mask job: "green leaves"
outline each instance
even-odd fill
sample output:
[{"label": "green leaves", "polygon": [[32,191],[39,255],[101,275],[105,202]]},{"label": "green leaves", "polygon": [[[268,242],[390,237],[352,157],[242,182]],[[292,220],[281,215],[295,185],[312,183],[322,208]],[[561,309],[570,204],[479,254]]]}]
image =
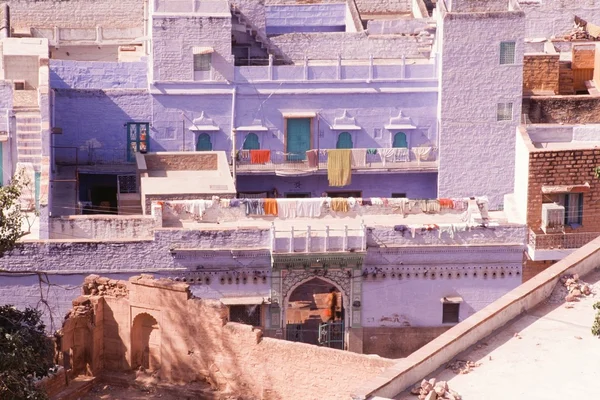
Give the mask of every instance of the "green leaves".
[{"label": "green leaves", "polygon": [[23,185],[25,180],[23,174],[14,176],[9,185],[0,187],[0,257],[7,251],[11,250],[19,239],[25,234],[22,229],[23,215],[20,204],[20,199]]}]

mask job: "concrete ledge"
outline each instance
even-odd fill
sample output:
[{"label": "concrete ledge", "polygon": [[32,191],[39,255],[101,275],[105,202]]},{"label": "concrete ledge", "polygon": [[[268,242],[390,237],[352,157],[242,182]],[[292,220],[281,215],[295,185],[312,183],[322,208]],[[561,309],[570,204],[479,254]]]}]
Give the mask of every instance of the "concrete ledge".
[{"label": "concrete ledge", "polygon": [[503,326],[513,319],[536,306],[551,294],[560,277],[566,274],[578,274],[582,277],[600,266],[600,237],[583,247],[552,266],[483,309],[441,335],[406,358],[395,364],[374,380],[365,384],[354,393],[352,398],[356,400],[371,399],[376,396],[393,398],[416,382],[430,374],[457,355]]}]

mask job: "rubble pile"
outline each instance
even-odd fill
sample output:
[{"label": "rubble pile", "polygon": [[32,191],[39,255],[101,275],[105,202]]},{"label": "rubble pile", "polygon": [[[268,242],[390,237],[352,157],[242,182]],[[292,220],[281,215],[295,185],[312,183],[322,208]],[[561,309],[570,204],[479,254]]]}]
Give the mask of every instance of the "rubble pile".
[{"label": "rubble pile", "polygon": [[597,40],[597,39],[593,37],[586,31],[584,27],[576,26],[571,30],[571,31],[563,36],[563,39],[567,41],[582,40],[593,41]]},{"label": "rubble pile", "polygon": [[428,380],[424,379],[421,383],[417,385],[411,390],[411,394],[417,395],[420,400],[461,400],[462,398],[458,393],[449,388],[446,381],[436,381],[435,377]]},{"label": "rubble pile", "polygon": [[449,363],[446,367],[446,369],[450,369],[456,374],[467,374],[472,371],[472,369],[480,366],[482,364],[471,361],[461,360],[456,360]]},{"label": "rubble pile", "polygon": [[587,284],[579,280],[579,276],[576,274],[570,276],[566,275],[561,278],[561,281],[569,293],[565,297],[565,301],[570,302],[578,301],[576,300],[583,296],[588,296],[592,294],[591,287]]},{"label": "rubble pile", "polygon": [[124,297],[128,297],[128,290],[125,282],[106,278],[103,278],[96,275],[91,275],[86,278],[83,287],[84,295],[103,296]]}]

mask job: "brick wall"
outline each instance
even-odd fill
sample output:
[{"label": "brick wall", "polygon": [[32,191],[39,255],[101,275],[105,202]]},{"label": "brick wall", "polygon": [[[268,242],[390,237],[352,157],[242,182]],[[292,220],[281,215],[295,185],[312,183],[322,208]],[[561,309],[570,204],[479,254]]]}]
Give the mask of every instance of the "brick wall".
[{"label": "brick wall", "polygon": [[145,158],[147,169],[150,171],[187,171],[210,170],[217,170],[218,154],[214,153],[208,154],[176,154],[172,155],[164,154],[146,154]]},{"label": "brick wall", "polygon": [[581,124],[600,123],[600,98],[588,96],[554,96],[550,97],[540,96],[530,97],[529,108],[529,114],[530,120],[534,123],[553,123],[576,124]]},{"label": "brick wall", "polygon": [[523,283],[527,281],[548,268],[555,263],[552,261],[534,261],[527,258],[525,261],[523,269],[523,275],[522,279]]},{"label": "brick wall", "polygon": [[[254,398],[291,399],[347,399],[355,388],[362,382],[373,378],[393,364],[392,360],[304,344],[262,337],[262,332],[249,326],[233,323],[226,323],[227,308],[219,302],[209,300],[191,299],[187,284],[134,277],[128,283],[129,293],[127,297],[91,297],[92,302],[104,307],[103,318],[95,317],[95,326],[104,326],[103,340],[106,345],[104,359],[106,369],[128,369],[136,366],[135,356],[137,343],[131,339],[136,331],[136,316],[146,314],[143,318],[154,318],[159,329],[152,334],[158,347],[150,350],[160,365],[159,375],[163,381],[186,382],[208,378],[221,390],[228,390]],[[94,278],[88,277],[87,282],[94,282]],[[77,349],[90,352],[90,348]]]},{"label": "brick wall", "polygon": [[595,46],[593,43],[592,45],[578,46],[574,46],[572,50],[572,69],[593,69],[595,60]]},{"label": "brick wall", "polygon": [[[581,185],[588,181],[591,186],[590,192],[583,193],[583,219],[582,226],[573,232],[593,232],[600,231],[600,201],[600,183],[594,174],[594,168],[600,165],[600,149],[591,149],[587,150],[536,151],[531,154],[529,165],[529,185],[528,196],[527,225],[537,233],[541,233],[542,202],[543,198],[542,185]],[[568,233],[571,228],[565,227]]]},{"label": "brick wall", "polygon": [[406,357],[440,335],[452,326],[445,326],[441,327],[419,327],[393,328],[385,327],[363,328],[363,352],[366,354],[378,354],[394,359]]},{"label": "brick wall", "polygon": [[524,55],[523,78],[523,89],[524,93],[546,92],[550,92],[555,94],[559,94],[559,54],[549,54],[539,55]]}]

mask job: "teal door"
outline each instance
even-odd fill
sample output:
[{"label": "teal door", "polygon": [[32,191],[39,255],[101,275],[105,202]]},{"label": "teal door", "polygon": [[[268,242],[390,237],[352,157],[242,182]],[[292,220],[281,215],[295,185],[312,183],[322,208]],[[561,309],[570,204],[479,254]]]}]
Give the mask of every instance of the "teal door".
[{"label": "teal door", "polygon": [[408,146],[407,141],[406,134],[402,132],[397,132],[394,137],[393,146],[395,148],[407,148]]},{"label": "teal door", "polygon": [[259,141],[257,135],[253,133],[249,133],[246,137],[243,144],[243,149],[246,150],[255,150],[260,149],[260,146]]},{"label": "teal door", "polygon": [[293,119],[287,119],[286,153],[288,153],[288,161],[300,161],[306,159],[306,151],[310,150],[311,118],[295,118]]},{"label": "teal door", "polygon": [[352,149],[353,147],[352,137],[351,137],[350,133],[346,132],[343,132],[339,134],[336,146],[337,149]]},{"label": "teal door", "polygon": [[196,151],[212,151],[212,143],[210,137],[207,133],[203,133],[198,136],[198,138],[196,147]]}]

